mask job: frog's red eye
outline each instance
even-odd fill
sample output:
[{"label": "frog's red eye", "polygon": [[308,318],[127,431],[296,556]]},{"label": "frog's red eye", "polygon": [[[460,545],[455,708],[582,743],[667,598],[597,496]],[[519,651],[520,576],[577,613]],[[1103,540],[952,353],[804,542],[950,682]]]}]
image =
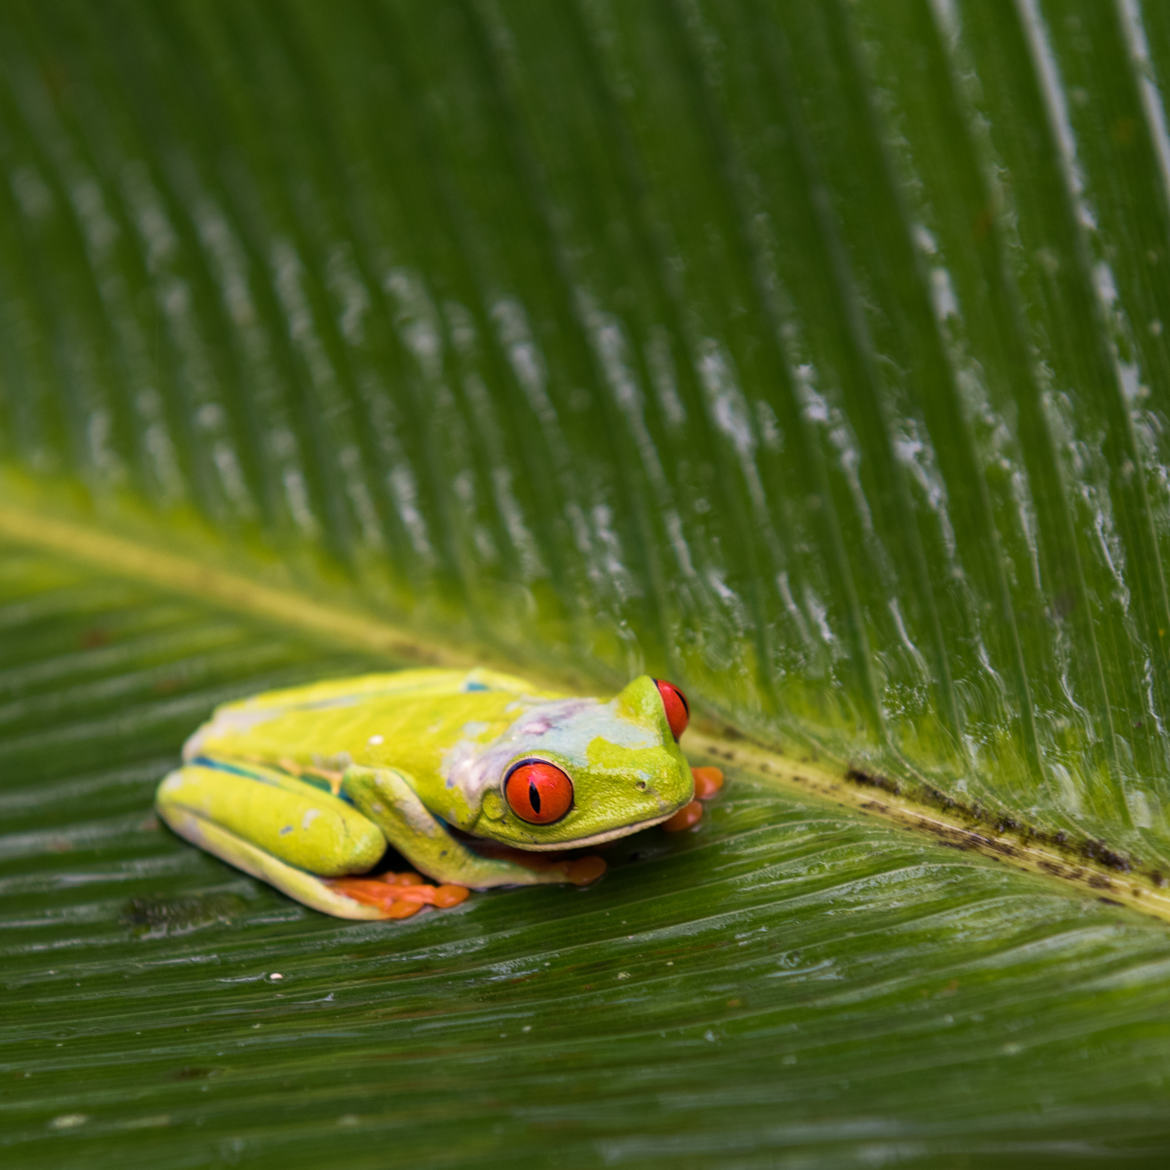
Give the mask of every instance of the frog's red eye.
[{"label": "frog's red eye", "polygon": [[663,680],[654,679],[661,697],[670,729],[677,742],[687,727],[689,720],[689,706],[685,697],[681,691],[672,684]]},{"label": "frog's red eye", "polygon": [[563,818],[573,805],[573,785],[568,775],[556,765],[536,759],[521,760],[513,766],[505,779],[504,790],[507,801],[513,812],[526,822],[537,824],[551,824]]}]

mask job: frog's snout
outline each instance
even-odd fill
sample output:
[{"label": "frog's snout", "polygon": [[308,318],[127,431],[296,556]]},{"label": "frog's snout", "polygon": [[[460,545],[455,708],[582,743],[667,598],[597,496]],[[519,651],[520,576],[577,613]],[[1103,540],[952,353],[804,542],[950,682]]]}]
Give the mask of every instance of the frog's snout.
[{"label": "frog's snout", "polygon": [[669,816],[692,801],[695,795],[695,786],[693,774],[689,766],[685,765],[667,774],[651,778],[644,776],[635,781],[635,789],[646,798],[653,802],[653,808],[647,811],[655,811],[660,818]]}]

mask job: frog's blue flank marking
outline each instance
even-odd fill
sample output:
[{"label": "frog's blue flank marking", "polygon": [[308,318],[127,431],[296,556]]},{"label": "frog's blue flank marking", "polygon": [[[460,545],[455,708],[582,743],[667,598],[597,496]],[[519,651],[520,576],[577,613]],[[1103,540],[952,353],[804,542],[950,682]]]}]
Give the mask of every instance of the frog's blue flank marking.
[{"label": "frog's blue flank marking", "polygon": [[265,783],[271,783],[264,776],[246,769],[242,766],[211,757],[200,755],[189,761],[189,766],[199,766],[226,772]]},{"label": "frog's blue flank marking", "polygon": [[[279,786],[277,781],[263,772],[253,771],[242,765],[207,756],[201,755],[190,760],[187,766],[199,766],[232,774],[273,786]],[[319,790],[328,792],[348,804],[353,805],[352,800],[347,792],[333,793],[331,785],[326,780],[310,775],[295,776],[287,771],[281,773]]]}]

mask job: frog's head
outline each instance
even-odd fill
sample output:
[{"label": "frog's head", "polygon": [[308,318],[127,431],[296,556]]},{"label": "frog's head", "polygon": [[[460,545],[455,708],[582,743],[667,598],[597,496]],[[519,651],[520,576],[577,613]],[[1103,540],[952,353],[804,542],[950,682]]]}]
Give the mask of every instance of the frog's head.
[{"label": "frog's head", "polygon": [[676,740],[686,727],[688,712],[685,697],[669,683],[640,675],[607,703],[592,699],[562,699],[528,705],[506,731],[467,762],[465,775],[482,793],[478,816],[470,827],[471,833],[529,850],[551,850],[598,844],[664,821],[693,798],[693,776]]}]

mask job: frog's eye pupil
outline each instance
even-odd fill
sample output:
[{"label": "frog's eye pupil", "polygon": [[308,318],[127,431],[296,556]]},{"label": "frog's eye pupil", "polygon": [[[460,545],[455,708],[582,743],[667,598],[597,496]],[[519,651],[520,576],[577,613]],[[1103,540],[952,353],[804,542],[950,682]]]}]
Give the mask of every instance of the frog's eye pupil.
[{"label": "frog's eye pupil", "polygon": [[533,824],[551,824],[563,818],[571,809],[573,802],[573,785],[568,775],[556,765],[537,759],[525,759],[514,764],[505,777],[504,792],[509,807],[520,819]]},{"label": "frog's eye pupil", "polygon": [[686,729],[689,722],[689,705],[681,690],[665,680],[654,679],[661,697],[668,723],[674,738],[678,740]]}]

